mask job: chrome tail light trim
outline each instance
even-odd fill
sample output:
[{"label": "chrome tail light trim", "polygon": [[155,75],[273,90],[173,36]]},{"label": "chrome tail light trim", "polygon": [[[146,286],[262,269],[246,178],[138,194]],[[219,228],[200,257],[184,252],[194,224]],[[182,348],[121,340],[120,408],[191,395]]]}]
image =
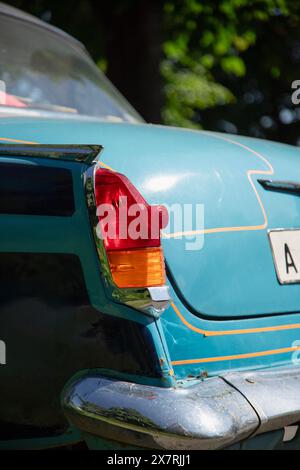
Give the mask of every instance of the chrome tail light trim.
[{"label": "chrome tail light trim", "polygon": [[113,281],[106,252],[102,239],[98,237],[96,228],[98,223],[96,212],[97,208],[95,198],[95,172],[98,168],[97,163],[88,168],[84,175],[84,183],[87,203],[90,220],[97,252],[100,260],[102,274],[105,286],[109,296],[113,301],[130,306],[152,317],[157,318],[163,313],[169,304],[170,299],[169,288],[167,285],[163,286],[146,288],[119,288]]}]

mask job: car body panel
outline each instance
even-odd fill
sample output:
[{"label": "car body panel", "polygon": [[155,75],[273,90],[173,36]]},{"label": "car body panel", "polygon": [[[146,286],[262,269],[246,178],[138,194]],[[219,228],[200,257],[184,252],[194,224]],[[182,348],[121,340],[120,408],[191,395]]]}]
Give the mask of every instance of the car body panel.
[{"label": "car body panel", "polygon": [[[300,202],[298,194],[268,190],[258,182],[262,178],[298,184],[300,180],[299,148],[250,138],[144,124],[141,118],[98,71],[80,43],[52,27],[1,3],[6,59],[13,59],[2,77],[0,128],[0,172],[2,167],[0,221],[0,267],[1,291],[0,340],[7,356],[0,364],[1,399],[0,404],[0,449],[43,448],[70,444],[84,439],[91,448],[130,450],[153,446],[144,432],[166,448],[211,448],[229,445],[233,448],[276,448],[285,436],[284,427],[299,419],[298,393],[300,377],[297,369],[300,359],[300,284],[279,285],[268,236],[268,230],[299,228]],[[138,303],[125,305],[124,299],[109,292],[104,263],[94,235],[94,172],[95,165],[125,174],[149,204],[165,204],[172,214],[173,207],[199,209],[200,219],[193,225],[175,226],[162,232],[168,284],[172,299],[167,308],[167,296],[162,308],[142,309]],[[62,42],[68,41],[89,66],[99,81],[99,97],[88,101],[93,83],[83,91],[67,86],[69,93],[62,93],[62,82],[53,81],[53,103],[48,89],[31,90],[23,97],[23,71],[37,72],[32,66],[37,58],[48,59],[44,52],[51,40],[58,61],[45,62],[46,77],[53,62],[59,68]],[[43,145],[86,145],[105,149],[99,156],[79,162],[68,153],[67,162],[59,150],[46,159]],[[29,43],[41,45],[38,53],[24,61]],[[21,88],[6,80],[10,68],[20,79]],[[6,144],[25,144],[26,152],[7,150]],[[34,40],[44,28],[44,46]],[[29,179],[32,173],[42,175],[45,180]],[[59,98],[63,94],[77,99],[65,102]],[[42,193],[49,206],[49,212],[43,210]],[[115,106],[107,106],[105,89]],[[79,83],[85,81],[76,62]],[[60,193],[54,190],[60,172]],[[7,53],[10,44],[20,51]],[[14,61],[22,49],[22,62]],[[299,448],[299,431],[293,445]],[[69,71],[65,77],[67,82],[74,74]],[[37,152],[27,153],[38,143]],[[265,398],[273,394],[273,402]]]},{"label": "car body panel", "polygon": [[[8,303],[5,298],[7,291],[16,290],[16,285],[8,281],[14,277],[9,269],[2,287],[0,327],[1,339],[6,345],[7,362],[0,367],[0,379],[2,383],[2,397],[0,405],[0,442],[13,432],[19,439],[36,434],[41,441],[32,444],[28,440],[28,446],[55,444],[69,443],[68,433],[64,438],[58,431],[63,431],[68,426],[60,408],[59,400],[61,389],[70,376],[84,368],[105,368],[107,375],[117,370],[119,374],[139,374],[154,384],[161,386],[171,385],[175,379],[169,375],[169,362],[157,322],[135,310],[108,300],[101,277],[101,268],[96,252],[86,204],[83,177],[87,165],[80,163],[26,157],[18,158],[1,157],[0,163],[19,165],[66,169],[72,172],[75,210],[70,217],[0,214],[1,241],[0,246],[0,255],[23,257],[27,255],[40,257],[49,256],[53,259],[58,255],[76,256],[81,266],[88,300],[76,305],[54,305],[45,302],[34,285],[29,289],[29,282],[24,283],[24,296],[19,288],[17,295],[10,294]],[[32,267],[25,263],[28,274],[28,281],[33,278]],[[137,329],[142,333],[144,345],[139,344]],[[43,440],[44,427],[48,429],[49,435]],[[147,371],[146,362],[152,371]],[[43,272],[43,260],[40,271]],[[23,392],[20,400],[20,388]],[[2,275],[4,268],[1,263]]]},{"label": "car body panel", "polygon": [[[184,380],[207,375],[215,375],[224,370],[257,368],[290,363],[297,352],[295,344],[299,337],[300,317],[298,313],[299,285],[280,286],[277,281],[270,248],[267,239],[267,229],[282,226],[290,227],[297,224],[298,198],[289,196],[267,193],[257,183],[257,190],[263,200],[268,216],[268,226],[258,230],[213,234],[205,237],[205,258],[214,255],[219,242],[223,263],[218,263],[225,287],[219,283],[223,293],[223,298],[216,294],[206,295],[215,273],[211,260],[202,279],[205,289],[196,288],[194,278],[198,278],[200,263],[192,259],[202,255],[202,250],[196,255],[192,250],[190,257],[183,249],[184,240],[164,239],[164,250],[173,275],[175,268],[176,280],[171,286],[173,302],[158,322],[161,339],[169,352],[176,379]],[[201,164],[207,171],[212,159],[205,164],[208,150],[212,158],[215,146],[219,156],[214,165],[221,164],[221,154],[229,168],[233,158],[237,162],[241,161],[238,174],[229,178],[233,193],[226,189],[226,210],[207,210],[205,222],[208,226],[263,225],[263,214],[245,173],[252,167],[264,172],[267,165],[249,151],[212,135],[158,126],[153,126],[80,121],[19,119],[1,119],[1,137],[4,141],[15,140],[25,140],[43,143],[77,144],[84,143],[104,145],[104,150],[100,160],[104,166],[125,173],[141,192],[149,203],[196,202],[200,199],[196,183],[192,186],[195,172],[201,179]],[[90,242],[90,234],[81,229],[87,223],[86,216],[74,214],[79,217],[76,231],[65,221],[53,220],[53,230],[50,222],[43,240],[37,232],[42,223],[32,217],[24,232],[29,235],[23,237],[22,250],[30,250],[34,244],[40,250],[51,250],[54,233],[57,241],[57,224],[63,224],[63,237],[59,240],[62,251],[79,252],[86,274],[89,294],[93,305],[97,308],[107,307],[107,313],[129,317],[140,322],[147,322],[146,317],[132,309],[107,303],[104,292],[97,282],[91,268],[97,269],[97,263]],[[242,138],[233,138],[255,151],[266,155],[281,179],[295,179],[295,157],[299,155],[299,150],[289,146]],[[259,280],[242,284],[243,290],[238,289],[235,275],[228,279],[228,268],[223,244],[225,238],[236,245],[250,245],[251,256],[243,249],[243,262],[253,267],[253,258],[257,259]],[[186,177],[185,184],[178,182],[157,192],[149,182],[160,174]],[[17,246],[21,239],[14,234],[13,226],[5,224],[6,240],[3,249],[10,250]],[[206,198],[211,207],[216,200],[216,189],[209,184],[205,185],[202,177],[201,199]],[[204,300],[215,315],[210,316],[205,312],[195,311],[189,304]],[[243,212],[235,202],[242,193],[248,210]],[[241,253],[235,249],[232,262],[237,266],[241,264]],[[76,191],[80,200],[83,189],[78,186]],[[288,197],[292,203],[288,206],[282,202]],[[33,232],[37,234],[35,240],[29,238]],[[187,168],[193,168],[191,174],[187,174]],[[245,314],[248,318],[238,318]],[[213,239],[214,246],[209,245]]]},{"label": "car body panel", "polygon": [[225,137],[219,134],[203,133],[159,126],[98,123],[92,122],[45,121],[21,120],[22,132],[16,132],[17,121],[13,121],[13,132],[7,120],[1,127],[2,137],[27,139],[41,143],[54,143],[59,138],[59,143],[100,143],[105,147],[101,158],[105,164],[117,171],[125,173],[139,189],[149,203],[182,204],[204,204],[204,246],[200,251],[185,250],[187,239],[169,238],[164,239],[164,248],[168,265],[181,295],[199,316],[217,319],[298,312],[300,285],[281,286],[277,280],[267,233],[269,229],[299,227],[300,200],[296,195],[284,194],[264,190],[256,180],[263,176],[268,177],[271,173],[281,180],[297,180],[300,176],[296,163],[300,153],[296,147],[266,142],[248,138]]}]

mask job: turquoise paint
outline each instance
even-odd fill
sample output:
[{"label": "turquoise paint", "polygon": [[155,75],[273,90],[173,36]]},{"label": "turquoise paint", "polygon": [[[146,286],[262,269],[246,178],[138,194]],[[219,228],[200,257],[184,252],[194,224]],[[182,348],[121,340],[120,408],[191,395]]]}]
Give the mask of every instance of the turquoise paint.
[{"label": "turquoise paint", "polygon": [[0,251],[9,252],[19,252],[74,253],[80,258],[91,303],[97,309],[103,313],[129,318],[146,325],[151,322],[151,319],[124,306],[121,313],[118,305],[110,303],[106,295],[102,282],[99,262],[96,252],[85,201],[85,195],[82,180],[82,173],[86,169],[84,165],[53,161],[42,161],[38,159],[29,159],[30,162],[45,166],[58,166],[71,169],[73,176],[75,203],[75,214],[71,217],[61,217],[0,215],[0,222],[1,238]]},{"label": "turquoise paint", "polygon": [[[87,143],[104,145],[104,151],[101,157],[105,163],[127,175],[150,203],[200,203],[205,205],[205,228],[264,224],[264,220],[258,201],[247,177],[247,171],[251,169],[266,171],[269,167],[259,157],[231,143],[223,141],[211,134],[160,126],[78,121],[36,120],[27,118],[26,120],[16,119],[3,120],[0,130],[2,136],[49,143]],[[183,295],[199,314],[217,318],[299,311],[300,285],[280,286],[277,281],[266,230],[212,234],[205,235],[203,249],[197,252],[184,250],[186,240],[163,240],[164,248],[170,268]],[[295,147],[234,136],[230,137],[260,152],[275,167],[274,179],[300,179],[299,157],[300,151]],[[270,228],[287,227],[299,227],[300,199],[294,196],[266,191],[256,182],[257,178],[269,175],[253,175],[253,181],[267,212]],[[161,176],[171,181],[168,188],[158,188],[154,179]]]},{"label": "turquoise paint", "polygon": [[[170,306],[164,313],[160,319],[165,335],[165,339],[168,346],[171,361],[180,361],[229,356],[291,347],[294,341],[299,341],[300,335],[300,329],[218,336],[209,336],[193,331],[186,326]],[[287,353],[275,354],[267,356],[210,362],[174,365],[176,380],[184,380],[188,378],[191,385],[196,377],[214,376],[229,370],[245,370],[292,365],[293,353],[288,351]],[[171,287],[171,295],[176,306],[187,322],[195,327],[210,331],[223,331],[230,330],[267,327],[300,323],[300,314],[240,320],[213,321],[196,317],[181,303]],[[188,381],[183,383],[188,386]]]},{"label": "turquoise paint", "polygon": [[160,363],[162,376],[161,383],[160,385],[166,387],[172,387],[176,385],[175,379],[173,375],[173,366],[172,368],[169,352],[160,320],[154,320],[156,321],[149,325],[147,327],[152,336]]},{"label": "turquoise paint", "polygon": [[[103,144],[105,149],[100,159],[113,168],[126,174],[150,203],[205,203],[205,227],[218,227],[263,224],[263,216],[257,200],[247,178],[248,169],[267,170],[267,165],[256,156],[237,146],[203,133],[159,126],[80,121],[20,119],[1,119],[0,136],[46,143],[74,143]],[[266,230],[259,231],[212,234],[206,236],[203,250],[195,253],[184,250],[184,240],[163,240],[166,257],[181,293],[198,313],[193,314],[171,288],[172,296],[176,305],[188,321],[196,327],[211,330],[219,330],[275,326],[300,322],[300,314],[296,313],[251,319],[251,315],[299,311],[300,285],[280,286],[277,281]],[[99,263],[96,257],[84,202],[80,164],[71,166],[75,176],[76,211],[72,220],[44,220],[35,218],[0,216],[0,226],[5,232],[6,244],[0,249],[74,252],[80,256],[92,305],[105,313],[131,318],[148,326],[154,336],[153,320],[132,309],[109,302],[101,283]],[[300,329],[242,335],[207,337],[187,329],[170,306],[157,323],[155,342],[158,351],[163,347],[168,363],[168,355],[173,361],[241,354],[289,347],[300,338]],[[275,355],[243,359],[174,366],[177,379],[184,380],[190,375],[192,380],[202,374],[215,375],[226,370],[258,368],[291,364],[292,352]],[[234,136],[229,137],[260,152],[274,167],[276,179],[300,180],[300,171],[298,163],[300,150],[290,146]],[[289,195],[267,192],[255,181],[260,175],[254,175],[253,180],[267,212],[270,228],[299,226],[300,199]],[[159,176],[170,177],[171,183],[168,188],[160,188],[152,181]],[[50,164],[68,167],[68,163],[54,162]],[[242,315],[249,315],[249,319],[238,319]],[[14,234],[17,227],[23,234]]]}]

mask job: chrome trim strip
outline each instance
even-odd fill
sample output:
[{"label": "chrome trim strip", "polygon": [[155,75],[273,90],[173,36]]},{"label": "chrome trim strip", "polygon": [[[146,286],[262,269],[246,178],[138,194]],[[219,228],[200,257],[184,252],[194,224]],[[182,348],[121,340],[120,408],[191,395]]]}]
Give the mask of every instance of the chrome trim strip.
[{"label": "chrome trim strip", "polygon": [[96,248],[100,260],[104,284],[109,297],[116,302],[130,306],[157,319],[162,314],[169,304],[170,298],[169,289],[167,285],[163,286],[147,288],[118,288],[113,281],[105,248],[104,247],[103,240],[98,237],[97,232],[98,219],[96,213],[96,208],[94,180],[94,175],[96,170],[102,166],[95,164],[88,168],[84,175],[84,181],[88,210]]},{"label": "chrome trim strip", "polygon": [[48,144],[16,144],[0,143],[0,156],[11,157],[27,157],[40,158],[55,159],[63,161],[72,161],[81,163],[92,164],[101,152],[103,148],[101,145],[85,145],[67,144],[58,145]]},{"label": "chrome trim strip", "polygon": [[260,426],[256,433],[260,434],[274,430],[300,422],[300,366],[294,366],[288,367],[273,368],[260,371],[236,372],[227,373],[224,377],[226,382],[234,387],[244,395],[256,411],[260,420]]},{"label": "chrome trim strip", "polygon": [[102,438],[140,447],[154,449],[190,450],[195,449],[215,449],[227,446],[237,441],[245,439],[255,432],[259,425],[259,420],[254,410],[241,394],[220,378],[212,378],[185,389],[181,388],[163,388],[136,384],[103,377],[98,375],[82,378],[69,385],[63,397],[63,408],[69,423],[81,430]]},{"label": "chrome trim strip", "polygon": [[184,450],[199,449],[216,449],[226,447],[256,435],[280,429],[300,421],[300,367],[288,367],[249,372],[232,372],[219,377],[210,378],[187,388],[163,388],[132,383],[105,377],[95,373],[88,374],[68,384],[64,391],[62,405],[67,418],[72,425],[85,432],[107,439],[144,448]]},{"label": "chrome trim strip", "polygon": [[289,181],[276,181],[272,180],[258,179],[257,181],[267,190],[283,192],[295,194],[300,195],[300,183]]}]

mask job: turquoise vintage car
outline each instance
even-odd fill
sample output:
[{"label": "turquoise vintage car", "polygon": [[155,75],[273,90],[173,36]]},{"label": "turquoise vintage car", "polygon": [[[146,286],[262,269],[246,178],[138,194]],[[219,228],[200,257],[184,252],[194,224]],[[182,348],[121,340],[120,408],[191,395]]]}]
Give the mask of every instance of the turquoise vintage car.
[{"label": "turquoise vintage car", "polygon": [[[300,389],[300,148],[250,138],[146,124],[98,70],[81,44],[63,32],[3,4],[0,8],[0,283],[0,448],[44,448],[85,441],[91,449],[139,449],[300,448]],[[132,237],[120,236],[135,219],[115,220],[115,234],[106,232],[105,216],[97,210],[106,204],[120,216],[124,199],[141,206],[145,218],[134,226],[139,231],[156,214],[157,235],[147,229],[146,236]],[[169,223],[164,207],[169,210]]]}]

